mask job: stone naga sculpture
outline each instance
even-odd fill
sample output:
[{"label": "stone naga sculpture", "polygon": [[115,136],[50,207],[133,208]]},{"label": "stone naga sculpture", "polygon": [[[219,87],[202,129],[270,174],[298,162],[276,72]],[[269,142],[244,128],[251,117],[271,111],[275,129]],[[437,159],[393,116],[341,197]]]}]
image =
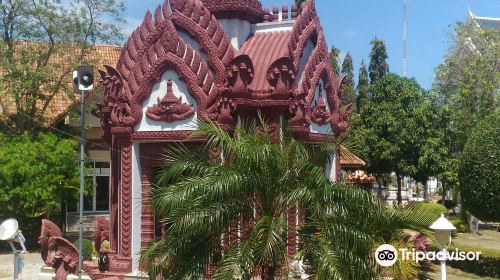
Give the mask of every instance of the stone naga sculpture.
[{"label": "stone naga sculpture", "polygon": [[78,267],[79,253],[77,248],[67,240],[62,237],[62,233],[58,226],[48,220],[44,219],[42,221],[41,234],[38,241],[41,251],[42,258],[46,264],[55,269],[55,280],[65,280],[69,274],[76,274],[78,271]]},{"label": "stone naga sculpture", "polygon": [[43,219],[42,222],[41,234],[38,241],[39,246],[41,251],[41,255],[44,262],[47,266],[52,266],[54,262],[53,256],[49,253],[49,239],[52,237],[62,237],[62,233],[58,226],[49,220]]}]

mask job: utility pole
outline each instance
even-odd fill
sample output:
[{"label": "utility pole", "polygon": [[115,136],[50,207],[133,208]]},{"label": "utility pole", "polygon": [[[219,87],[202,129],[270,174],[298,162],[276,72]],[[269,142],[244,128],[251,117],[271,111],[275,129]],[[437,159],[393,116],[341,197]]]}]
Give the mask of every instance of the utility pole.
[{"label": "utility pole", "polygon": [[403,0],[403,76],[406,77],[407,77],[407,0]]},{"label": "utility pole", "polygon": [[85,153],[84,148],[85,144],[84,140],[85,134],[85,90],[81,90],[81,107],[80,130],[80,181],[79,214],[79,252],[78,275],[78,279],[81,280],[83,267],[82,263],[83,245],[83,214],[84,192],[84,172],[85,162],[84,164]]},{"label": "utility pole", "polygon": [[73,72],[73,91],[76,93],[81,93],[81,104],[80,127],[80,183],[79,206],[79,249],[78,272],[78,279],[81,280],[83,271],[83,261],[82,257],[83,253],[83,221],[84,197],[85,161],[85,107],[85,93],[93,89],[93,71],[92,67],[86,66],[80,66],[77,70]]}]

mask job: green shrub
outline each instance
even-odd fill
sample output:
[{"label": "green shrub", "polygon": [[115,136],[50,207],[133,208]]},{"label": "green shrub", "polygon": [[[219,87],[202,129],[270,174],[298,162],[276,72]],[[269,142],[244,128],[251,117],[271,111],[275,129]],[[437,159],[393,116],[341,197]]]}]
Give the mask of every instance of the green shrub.
[{"label": "green shrub", "polygon": [[[83,251],[82,256],[83,260],[92,260],[94,248],[93,242],[87,239],[83,239],[83,245],[82,243],[83,249],[82,247]],[[76,240],[74,243],[75,246],[78,250],[79,246],[79,240]]]},{"label": "green shrub", "polygon": [[459,178],[461,193],[462,204],[464,208],[477,218],[484,221],[500,222],[500,159],[500,118],[500,111],[491,115],[481,122],[477,126],[468,139],[460,160],[459,173]]},{"label": "green shrub", "polygon": [[456,227],[458,233],[465,233],[469,232],[469,225],[468,223],[464,223],[462,220],[458,219],[453,219],[455,220],[451,220],[452,224]]},{"label": "green shrub", "polygon": [[438,195],[442,195],[443,193],[443,188],[442,187],[438,187],[436,191],[437,196]]},{"label": "green shrub", "polygon": [[[500,251],[496,250],[481,248],[462,246],[456,246],[461,251],[470,252],[481,252],[479,260],[471,261],[467,260],[463,261],[447,261],[447,265],[461,270],[466,272],[475,274],[481,276],[485,276],[497,278],[500,278]],[[455,250],[455,248],[450,248],[449,251]]]},{"label": "green shrub", "polygon": [[[448,209],[452,209],[458,205],[452,200],[445,200],[444,206]],[[442,199],[441,199],[436,203],[440,204],[444,204],[442,202]]]}]

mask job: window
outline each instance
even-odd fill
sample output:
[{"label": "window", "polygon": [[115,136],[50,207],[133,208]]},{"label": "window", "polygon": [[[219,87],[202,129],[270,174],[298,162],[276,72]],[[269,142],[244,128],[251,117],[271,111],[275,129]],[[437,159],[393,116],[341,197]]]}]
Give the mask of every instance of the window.
[{"label": "window", "polygon": [[[87,177],[91,177],[92,179],[93,190],[92,195],[86,196],[84,198],[84,212],[104,212],[109,211],[109,184],[110,162],[92,162],[93,168],[87,169]],[[68,205],[68,212],[77,212],[78,210],[77,205]]]},{"label": "window", "polygon": [[95,189],[96,205],[95,204],[96,211],[109,211],[109,176],[97,176],[96,179]]}]

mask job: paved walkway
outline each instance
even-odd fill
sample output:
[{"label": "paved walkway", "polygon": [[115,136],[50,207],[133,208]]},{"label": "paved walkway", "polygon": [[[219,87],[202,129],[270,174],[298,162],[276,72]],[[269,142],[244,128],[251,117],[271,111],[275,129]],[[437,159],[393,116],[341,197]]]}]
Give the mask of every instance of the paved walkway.
[{"label": "paved walkway", "polygon": [[[50,278],[44,277],[39,276],[40,271],[40,267],[44,265],[39,252],[32,253],[28,253],[24,255],[24,267],[20,277],[21,280],[50,280]],[[0,254],[0,280],[13,280],[13,254]],[[483,279],[488,280],[494,278],[482,278],[478,276],[473,275],[461,272],[454,271],[453,269],[450,269],[448,276],[448,280],[470,280]],[[431,278],[436,280],[440,278],[438,273],[432,273]],[[437,265],[435,269],[438,269]]]},{"label": "paved walkway", "polygon": [[[24,254],[24,267],[22,272],[20,275],[20,279],[25,280],[45,280],[51,278],[42,278],[37,275],[40,273],[40,267],[44,264],[39,251],[34,253],[30,253]],[[13,272],[14,254],[0,254],[0,280],[13,280]]]}]

